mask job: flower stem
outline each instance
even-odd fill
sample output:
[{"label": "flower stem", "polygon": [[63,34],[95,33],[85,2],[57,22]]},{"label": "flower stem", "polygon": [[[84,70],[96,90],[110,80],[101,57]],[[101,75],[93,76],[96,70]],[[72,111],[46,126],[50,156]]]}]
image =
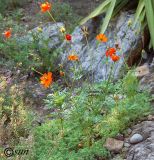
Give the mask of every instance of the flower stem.
[{"label": "flower stem", "polygon": [[44,75],[42,73],[38,71],[33,68],[30,69],[41,75]]},{"label": "flower stem", "polygon": [[107,93],[108,86],[111,78],[113,67],[113,66],[112,64],[110,71],[107,82],[105,89],[105,92],[104,99]]},{"label": "flower stem", "polygon": [[49,14],[51,18],[54,22],[55,23],[57,28],[60,28],[57,24],[56,20],[54,18],[50,12],[49,10],[48,13]]},{"label": "flower stem", "polygon": [[86,42],[88,47],[89,50],[90,48],[87,36],[85,35]]},{"label": "flower stem", "polygon": [[54,22],[57,23],[56,21],[50,12],[48,10],[48,13]]},{"label": "flower stem", "polygon": [[61,130],[63,134],[64,129],[63,122],[63,118],[60,118],[61,122]]}]

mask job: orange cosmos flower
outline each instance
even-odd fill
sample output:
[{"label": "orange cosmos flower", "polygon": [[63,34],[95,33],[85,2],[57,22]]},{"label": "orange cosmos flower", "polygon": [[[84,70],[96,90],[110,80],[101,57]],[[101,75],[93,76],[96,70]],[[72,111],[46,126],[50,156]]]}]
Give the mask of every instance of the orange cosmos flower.
[{"label": "orange cosmos flower", "polygon": [[5,33],[3,33],[5,37],[6,38],[10,38],[12,34],[11,33],[12,30],[10,29],[5,31],[3,32]]},{"label": "orange cosmos flower", "polygon": [[62,78],[65,74],[65,72],[61,71],[60,70],[60,75]]},{"label": "orange cosmos flower", "polygon": [[46,12],[50,10],[51,8],[51,4],[49,2],[45,2],[45,3],[40,4],[41,12],[45,13]]},{"label": "orange cosmos flower", "polygon": [[80,58],[76,55],[69,55],[68,58],[68,60],[73,61],[78,61],[79,59]]},{"label": "orange cosmos flower", "polygon": [[47,72],[49,73],[45,73],[41,76],[43,77],[40,77],[41,83],[45,88],[47,88],[51,85],[53,81],[52,74],[51,72]]},{"label": "orange cosmos flower", "polygon": [[111,59],[115,62],[119,60],[121,58],[119,56],[112,54]]},{"label": "orange cosmos flower", "polygon": [[72,40],[72,36],[69,34],[67,34],[66,33],[65,38],[67,41],[71,41]]},{"label": "orange cosmos flower", "polygon": [[103,42],[107,42],[108,40],[108,39],[105,35],[100,33],[100,34],[97,35],[96,38],[98,41]]},{"label": "orange cosmos flower", "polygon": [[116,49],[114,48],[109,48],[106,52],[106,57],[110,56],[110,57],[114,54],[116,54]]}]

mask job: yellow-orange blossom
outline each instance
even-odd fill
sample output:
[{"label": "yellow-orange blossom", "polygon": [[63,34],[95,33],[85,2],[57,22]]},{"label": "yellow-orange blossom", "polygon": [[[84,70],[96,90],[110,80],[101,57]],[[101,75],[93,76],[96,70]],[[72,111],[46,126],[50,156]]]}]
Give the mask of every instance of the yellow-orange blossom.
[{"label": "yellow-orange blossom", "polygon": [[68,56],[68,58],[69,61],[78,61],[79,59],[80,58],[76,55],[72,55],[74,54]]},{"label": "yellow-orange blossom", "polygon": [[46,12],[50,10],[51,8],[51,3],[47,2],[40,4],[41,12],[45,13]]},{"label": "yellow-orange blossom", "polygon": [[11,29],[4,31],[4,33],[3,33],[5,37],[6,38],[10,38],[12,34],[11,31],[13,30]]},{"label": "yellow-orange blossom", "polygon": [[46,73],[45,73],[41,76],[40,81],[41,79],[41,84],[46,88],[47,88],[52,84],[53,80],[52,73],[50,72]]},{"label": "yellow-orange blossom", "polygon": [[105,36],[106,35],[101,33],[97,35],[96,38],[98,41],[103,42],[107,42],[108,40],[109,39]]}]

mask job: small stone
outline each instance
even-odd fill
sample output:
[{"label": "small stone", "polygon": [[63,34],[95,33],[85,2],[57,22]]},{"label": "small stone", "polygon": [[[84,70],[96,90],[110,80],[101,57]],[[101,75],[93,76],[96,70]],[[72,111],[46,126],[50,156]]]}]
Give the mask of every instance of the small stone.
[{"label": "small stone", "polygon": [[154,115],[149,115],[148,118],[149,121],[154,121]]},{"label": "small stone", "polygon": [[124,160],[123,157],[122,157],[119,155],[115,157],[111,160]]},{"label": "small stone", "polygon": [[139,142],[143,141],[143,136],[139,134],[134,134],[130,139],[130,143],[133,144],[139,143]]},{"label": "small stone", "polygon": [[115,138],[118,140],[124,141],[124,136],[123,135],[119,133]]},{"label": "small stone", "polygon": [[124,143],[124,147],[130,148],[128,147],[132,146],[128,143]]},{"label": "small stone", "polygon": [[132,131],[129,127],[127,130],[128,131],[126,131],[128,135],[130,135]]},{"label": "small stone", "polygon": [[150,73],[149,68],[147,65],[142,65],[144,66],[137,67],[136,70],[135,74],[137,78],[138,77],[139,78],[144,76]]},{"label": "small stone", "polygon": [[129,148],[127,147],[123,147],[122,152],[124,153],[128,152]]},{"label": "small stone", "polygon": [[119,153],[121,151],[124,144],[124,141],[122,141],[112,138],[108,138],[106,141],[106,142],[104,146],[110,151],[114,152],[115,153]]},{"label": "small stone", "polygon": [[22,72],[20,70],[17,70],[17,75],[18,75]]}]

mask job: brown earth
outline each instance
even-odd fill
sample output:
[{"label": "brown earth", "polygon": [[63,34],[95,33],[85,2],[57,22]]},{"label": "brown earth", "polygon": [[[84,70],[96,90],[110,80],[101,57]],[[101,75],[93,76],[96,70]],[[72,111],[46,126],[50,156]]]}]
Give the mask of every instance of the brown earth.
[{"label": "brown earth", "polygon": [[76,12],[78,14],[82,16],[86,16],[91,12],[92,12],[94,8],[96,8],[101,2],[102,4],[102,0],[60,0],[63,2],[69,3]]}]

